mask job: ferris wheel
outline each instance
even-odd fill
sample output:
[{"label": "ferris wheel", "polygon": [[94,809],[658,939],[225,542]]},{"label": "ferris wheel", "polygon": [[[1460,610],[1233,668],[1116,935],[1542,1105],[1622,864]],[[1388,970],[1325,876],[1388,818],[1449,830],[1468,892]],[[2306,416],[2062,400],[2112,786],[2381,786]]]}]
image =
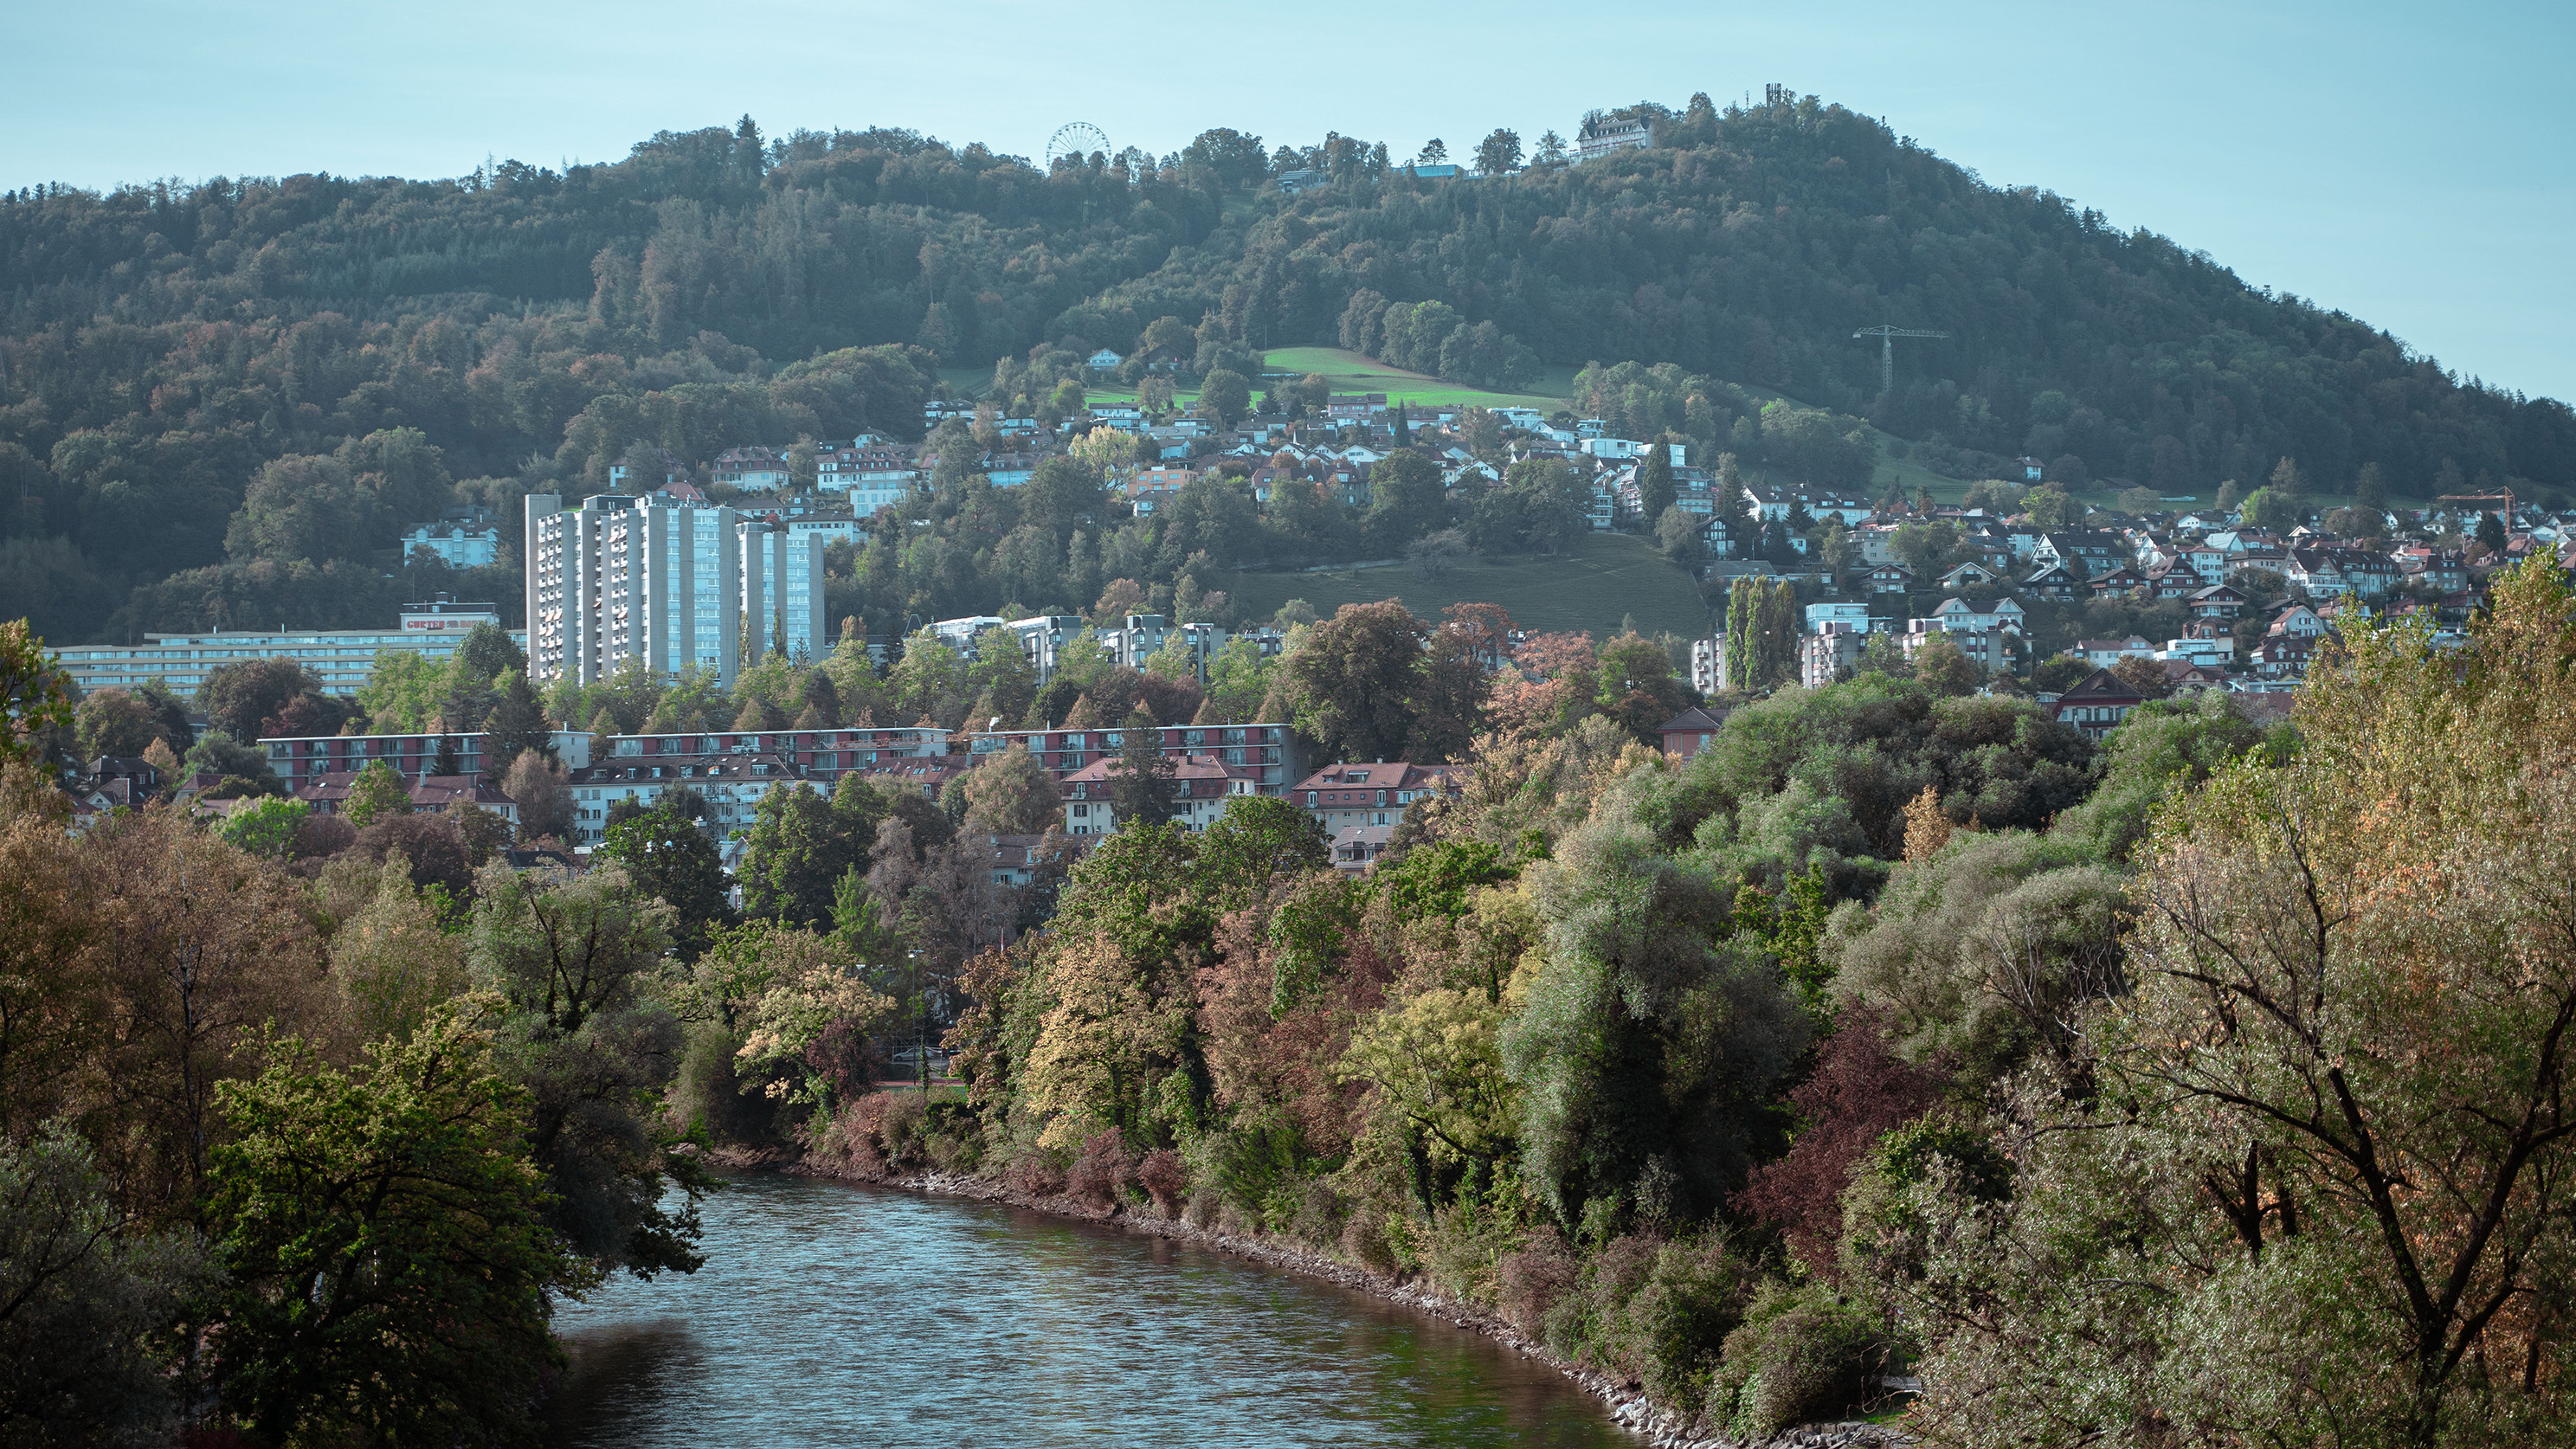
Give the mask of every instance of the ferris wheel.
[{"label": "ferris wheel", "polygon": [[1086,122],[1072,122],[1057,129],[1050,138],[1043,156],[1050,171],[1060,159],[1071,157],[1078,160],[1097,153],[1106,155],[1110,150],[1108,138],[1098,127]]}]

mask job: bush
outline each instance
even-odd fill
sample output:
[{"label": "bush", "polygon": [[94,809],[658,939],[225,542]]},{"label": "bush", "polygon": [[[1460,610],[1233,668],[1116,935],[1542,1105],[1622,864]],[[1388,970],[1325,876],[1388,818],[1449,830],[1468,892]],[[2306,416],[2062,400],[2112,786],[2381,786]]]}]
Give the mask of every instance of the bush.
[{"label": "bush", "polygon": [[1620,1358],[1633,1377],[1659,1402],[1678,1405],[1699,1400],[1719,1363],[1724,1340],[1743,1318],[1751,1273],[1720,1240],[1663,1245],[1656,1253],[1648,1275],[1618,1315]]},{"label": "bush", "polygon": [[736,1071],[737,1035],[711,1022],[691,1027],[677,1076],[667,1094],[666,1105],[675,1126],[681,1133],[715,1143],[757,1146],[777,1145],[783,1140],[773,1100],[747,1087]]},{"label": "bush", "polygon": [[1067,1181],[1064,1169],[1047,1153],[1040,1149],[1031,1149],[1013,1162],[1004,1175],[1005,1183],[1014,1190],[1036,1197],[1054,1196],[1064,1190]]},{"label": "bush", "polygon": [[1179,1155],[1171,1148],[1159,1148],[1145,1155],[1137,1169],[1137,1181],[1166,1219],[1179,1217],[1184,1207],[1188,1186],[1187,1174]]},{"label": "bush", "polygon": [[1065,1177],[1065,1193],[1097,1211],[1109,1211],[1119,1203],[1122,1189],[1135,1183],[1137,1167],[1135,1157],[1127,1151],[1120,1133],[1114,1126],[1090,1137]]},{"label": "bush", "polygon": [[1397,1270],[1398,1264],[1381,1215],[1375,1208],[1363,1208],[1349,1216],[1342,1229],[1340,1245],[1344,1257],[1352,1263],[1382,1275],[1393,1276]]},{"label": "bush", "polygon": [[872,1099],[880,1104],[876,1125],[877,1139],[890,1166],[904,1166],[919,1162],[922,1130],[927,1113],[927,1104],[921,1092],[891,1091],[874,1094]]},{"label": "bush", "polygon": [[1212,1228],[1217,1222],[1222,1204],[1221,1194],[1212,1189],[1203,1189],[1190,1199],[1185,1215],[1187,1220],[1192,1226],[1203,1229]]},{"label": "bush", "polygon": [[1498,1266],[1499,1306],[1504,1315],[1528,1337],[1542,1338],[1550,1310],[1577,1286],[1580,1270],[1559,1236],[1549,1227],[1527,1249],[1505,1256]]},{"label": "bush", "polygon": [[1754,1274],[1722,1235],[1675,1241],[1641,1234],[1615,1238],[1580,1266],[1553,1256],[1552,1246],[1539,1246],[1506,1260],[1504,1270],[1505,1309],[1519,1322],[1526,1313],[1543,1323],[1545,1343],[1560,1354],[1641,1385],[1656,1399],[1674,1407],[1698,1403],[1719,1364],[1723,1344],[1744,1318]]},{"label": "bush", "polygon": [[1722,1365],[1709,1391],[1705,1421],[1743,1438],[1767,1439],[1796,1424],[1833,1417],[1867,1397],[1873,1378],[1883,1371],[1890,1345],[1878,1328],[1852,1304],[1817,1287],[1795,1290],[1776,1285],[1756,1307],[1751,1320],[1727,1336]]}]

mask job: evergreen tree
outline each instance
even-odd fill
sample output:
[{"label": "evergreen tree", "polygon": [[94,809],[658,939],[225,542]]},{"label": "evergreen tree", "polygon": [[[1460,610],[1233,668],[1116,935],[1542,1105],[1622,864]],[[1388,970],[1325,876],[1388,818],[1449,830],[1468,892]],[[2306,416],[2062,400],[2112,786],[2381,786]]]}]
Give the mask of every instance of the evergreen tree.
[{"label": "evergreen tree", "polygon": [[2285,455],[2279,459],[2267,485],[2276,496],[2295,502],[2304,499],[2308,490],[2307,479],[2294,458]]},{"label": "evergreen tree", "polygon": [[535,751],[551,762],[557,755],[546,716],[524,674],[514,671],[505,678],[499,703],[485,726],[487,767],[495,774],[504,774],[522,752]]},{"label": "evergreen tree", "polygon": [[452,777],[462,773],[461,763],[454,736],[442,735],[439,739],[429,774],[440,777]]},{"label": "evergreen tree", "polygon": [[2388,505],[2388,492],[2383,471],[2377,462],[2363,464],[2356,479],[2353,498],[2353,507],[2377,513],[2384,513]]},{"label": "evergreen tree", "polygon": [[1762,688],[1775,688],[1797,681],[1797,607],[1794,587],[1787,578],[1775,578],[1762,591],[1757,616],[1756,669]]},{"label": "evergreen tree", "polygon": [[1180,788],[1173,761],[1161,752],[1159,729],[1140,704],[1123,721],[1120,762],[1109,771],[1111,800],[1119,828],[1168,823],[1180,806]]},{"label": "evergreen tree", "polygon": [[1677,492],[1667,439],[1660,435],[1649,447],[1638,468],[1637,481],[1642,519],[1650,529],[1677,500]]}]

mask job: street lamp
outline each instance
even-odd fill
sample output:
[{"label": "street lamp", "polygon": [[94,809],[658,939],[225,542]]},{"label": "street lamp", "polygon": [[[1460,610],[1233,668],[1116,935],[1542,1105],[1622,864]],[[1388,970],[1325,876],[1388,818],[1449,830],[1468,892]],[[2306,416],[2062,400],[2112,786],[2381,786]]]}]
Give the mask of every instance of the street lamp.
[{"label": "street lamp", "polygon": [[920,951],[909,951],[906,956],[911,964],[912,992],[915,998],[916,1022],[916,1071],[920,1089],[926,1101],[929,1083],[926,1056],[926,1003],[921,996],[919,970]]}]

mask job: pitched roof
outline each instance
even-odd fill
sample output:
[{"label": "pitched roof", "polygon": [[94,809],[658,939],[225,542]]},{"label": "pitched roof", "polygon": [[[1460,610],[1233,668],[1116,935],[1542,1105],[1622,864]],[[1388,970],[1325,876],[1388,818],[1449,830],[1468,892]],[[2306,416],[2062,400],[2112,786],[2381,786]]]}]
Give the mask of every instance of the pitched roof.
[{"label": "pitched roof", "polygon": [[2108,668],[2097,668],[2091,675],[2061,694],[2058,704],[2135,704],[2144,702],[2143,696],[2122,682]]}]

